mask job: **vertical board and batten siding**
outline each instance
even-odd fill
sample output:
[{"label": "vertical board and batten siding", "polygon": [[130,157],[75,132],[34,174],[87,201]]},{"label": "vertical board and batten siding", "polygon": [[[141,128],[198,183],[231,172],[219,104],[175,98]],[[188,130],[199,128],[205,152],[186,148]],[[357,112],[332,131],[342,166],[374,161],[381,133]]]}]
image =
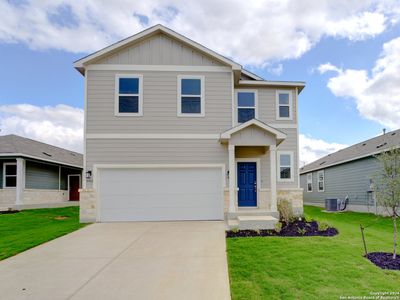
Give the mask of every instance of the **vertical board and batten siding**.
[{"label": "vertical board and batten siding", "polygon": [[93,62],[93,64],[120,64],[143,65],[185,65],[208,66],[223,66],[223,64],[215,59],[192,48],[164,34],[156,34],[146,39],[124,48],[120,50],[116,53],[112,54]]},{"label": "vertical board and batten siding", "polygon": [[26,172],[25,187],[28,189],[54,189],[59,190],[59,167],[54,165],[37,163],[38,162],[26,161]]},{"label": "vertical board and batten siding", "polygon": [[366,193],[370,188],[370,179],[372,179],[379,167],[378,161],[374,157],[370,157],[334,166],[324,169],[325,177],[325,192],[318,192],[317,171],[312,172],[313,176],[313,191],[308,193],[306,189],[307,177],[307,173],[301,175],[301,186],[304,190],[304,202],[309,203],[314,203],[323,204],[326,198],[344,198],[347,194],[349,197],[349,204],[356,205],[373,205],[373,198]]},{"label": "vertical board and batten siding", "polygon": [[[214,133],[219,133],[231,128],[232,79],[230,72],[197,72],[137,71],[127,72],[90,70],[87,75],[87,133]],[[115,90],[115,74],[143,74],[143,117],[114,116]],[[177,75],[204,75],[205,117],[177,117],[177,79]]]}]

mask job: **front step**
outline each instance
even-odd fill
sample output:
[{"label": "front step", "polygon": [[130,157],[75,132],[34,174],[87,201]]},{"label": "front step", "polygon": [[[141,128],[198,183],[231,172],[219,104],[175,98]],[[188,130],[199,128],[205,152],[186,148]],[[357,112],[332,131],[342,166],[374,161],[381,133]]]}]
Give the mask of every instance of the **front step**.
[{"label": "front step", "polygon": [[240,216],[269,216],[279,219],[279,212],[275,211],[270,211],[255,209],[253,210],[247,209],[245,210],[240,210],[233,212],[227,212],[226,215],[226,219],[230,220],[232,219],[236,219]]},{"label": "front step", "polygon": [[276,218],[271,216],[254,216],[242,215],[237,217],[237,219],[233,219],[227,220],[227,229],[230,230],[234,229],[245,230],[269,229],[275,229],[275,225],[280,221]]}]

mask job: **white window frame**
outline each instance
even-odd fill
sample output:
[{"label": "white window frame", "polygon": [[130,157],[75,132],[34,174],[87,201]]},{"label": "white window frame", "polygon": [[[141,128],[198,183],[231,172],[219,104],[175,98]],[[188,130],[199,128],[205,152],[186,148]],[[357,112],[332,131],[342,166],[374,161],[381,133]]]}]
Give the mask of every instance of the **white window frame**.
[{"label": "white window frame", "polygon": [[238,94],[242,92],[247,92],[254,93],[255,98],[255,102],[254,107],[246,106],[240,106],[240,108],[254,108],[255,110],[255,119],[258,119],[258,90],[254,89],[235,89],[235,115],[234,113],[235,123],[236,125],[240,124],[244,124],[238,122],[238,111],[239,107],[238,102]]},{"label": "white window frame", "polygon": [[[180,117],[205,117],[205,95],[204,91],[205,85],[205,76],[195,75],[178,75],[177,78],[177,116]],[[200,79],[201,86],[200,90],[201,94],[199,95],[187,95],[181,94],[181,87],[182,79]],[[181,108],[182,108],[181,103],[181,99],[183,96],[186,97],[199,97],[200,95],[200,113],[182,113]]]},{"label": "white window frame", "polygon": [[[294,182],[294,152],[292,151],[277,151],[277,166],[278,164],[277,171],[277,180],[280,182]],[[282,166],[280,163],[280,156],[283,155],[290,155],[290,178],[281,178],[280,175],[280,169]]]},{"label": "white window frame", "polygon": [[14,189],[17,187],[15,186],[11,187],[7,187],[6,184],[6,177],[15,177],[16,179],[16,184],[17,182],[17,173],[16,171],[16,175],[6,175],[6,166],[9,165],[15,165],[17,168],[17,163],[15,162],[11,162],[9,163],[3,163],[3,188],[6,189]]},{"label": "white window frame", "polygon": [[[136,116],[138,117],[143,116],[143,75],[139,74],[116,74],[115,77],[115,103],[114,112],[115,116],[125,116],[129,117]],[[133,112],[127,113],[119,112],[119,96],[138,96],[138,112],[136,113],[131,113]],[[119,79],[122,78],[135,78],[139,80],[139,93],[137,94],[119,94]]]},{"label": "white window frame", "polygon": [[[313,192],[313,175],[312,173],[308,173],[306,176],[307,181],[306,182],[306,191],[309,192]],[[308,189],[309,185],[310,183],[311,189],[311,190]]]},{"label": "white window frame", "polygon": [[[317,173],[317,188],[318,192],[324,192],[325,190],[325,177],[324,170],[319,170]],[[323,176],[323,180],[321,182],[320,179],[320,174],[321,172]],[[321,191],[320,186],[320,182],[324,183],[323,184],[323,188]]]},{"label": "white window frame", "polygon": [[[277,90],[276,93],[276,119],[279,120],[293,120],[293,109],[292,94],[292,90]],[[289,96],[289,104],[287,105],[282,105],[283,106],[289,106],[289,117],[280,117],[279,112],[280,111],[279,109],[281,105],[280,106],[279,101],[279,95],[282,94],[288,94]]]}]

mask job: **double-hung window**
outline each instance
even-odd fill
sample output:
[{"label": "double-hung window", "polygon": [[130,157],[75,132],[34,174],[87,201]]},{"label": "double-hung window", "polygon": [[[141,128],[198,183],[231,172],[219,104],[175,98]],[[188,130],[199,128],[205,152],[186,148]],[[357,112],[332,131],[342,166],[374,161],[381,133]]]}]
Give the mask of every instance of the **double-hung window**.
[{"label": "double-hung window", "polygon": [[4,168],[3,172],[3,187],[6,188],[11,188],[16,187],[17,179],[17,167],[16,163],[4,163],[3,168]]},{"label": "double-hung window", "polygon": [[143,116],[143,101],[142,97],[143,93],[142,82],[143,78],[142,75],[118,74],[120,75],[116,75],[115,82],[115,116]]},{"label": "double-hung window", "polygon": [[324,192],[324,170],[319,170],[317,174],[318,178],[318,192]]},{"label": "double-hung window", "polygon": [[292,92],[290,91],[278,90],[276,94],[276,105],[277,109],[276,113],[276,118],[279,120],[292,120]]},{"label": "double-hung window", "polygon": [[178,78],[178,83],[177,116],[199,117],[203,117],[205,115],[204,100],[204,76],[179,75]]},{"label": "double-hung window", "polygon": [[312,173],[308,173],[307,176],[307,192],[311,192],[313,191],[312,184]]},{"label": "double-hung window", "polygon": [[293,181],[293,152],[289,151],[279,151],[278,154],[278,160],[279,164],[278,173],[278,180],[281,181]]},{"label": "double-hung window", "polygon": [[240,123],[244,123],[252,119],[257,118],[257,92],[253,90],[240,90],[236,92],[237,104],[237,122]]}]

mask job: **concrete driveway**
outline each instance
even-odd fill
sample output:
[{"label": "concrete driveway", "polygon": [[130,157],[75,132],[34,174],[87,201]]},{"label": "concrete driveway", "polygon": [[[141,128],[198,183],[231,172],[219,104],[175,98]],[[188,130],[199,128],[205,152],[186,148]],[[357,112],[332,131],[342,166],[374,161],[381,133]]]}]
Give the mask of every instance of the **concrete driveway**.
[{"label": "concrete driveway", "polygon": [[132,222],[130,223],[97,223],[42,245],[0,262],[0,298],[5,299],[113,299],[230,299],[224,230],[224,222]]}]

